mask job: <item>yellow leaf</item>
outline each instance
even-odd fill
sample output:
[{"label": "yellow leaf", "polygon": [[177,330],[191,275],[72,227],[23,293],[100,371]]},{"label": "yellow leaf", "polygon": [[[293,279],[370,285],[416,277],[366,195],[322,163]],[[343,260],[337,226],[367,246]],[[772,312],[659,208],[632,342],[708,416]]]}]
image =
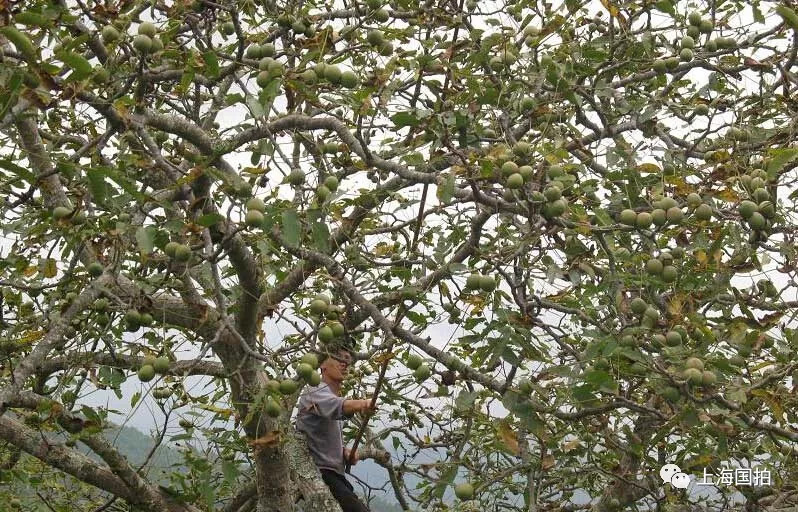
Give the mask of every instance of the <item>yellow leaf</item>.
[{"label": "yellow leaf", "polygon": [[563,451],[568,452],[580,447],[580,441],[577,439],[565,443],[563,450]]},{"label": "yellow leaf", "polygon": [[232,409],[218,407],[213,405],[209,405],[205,404],[206,405],[200,405],[200,408],[208,411],[216,413],[226,418],[228,418],[236,412]]},{"label": "yellow leaf", "polygon": [[726,202],[735,202],[739,201],[739,196],[734,190],[730,188],[726,188],[717,193],[717,197],[721,199]]},{"label": "yellow leaf", "polygon": [[498,426],[498,434],[503,443],[508,449],[512,453],[516,455],[520,454],[520,448],[516,433],[515,433],[507,420],[502,420]]},{"label": "yellow leaf", "polygon": [[23,275],[27,277],[29,277],[35,274],[38,270],[37,266],[29,266],[24,270],[23,271]]},{"label": "yellow leaf", "polygon": [[555,465],[555,460],[553,456],[554,455],[547,455],[541,459],[541,467],[543,470],[547,470],[551,468]]},{"label": "yellow leaf", "polygon": [[638,172],[643,173],[654,173],[659,174],[661,171],[660,167],[655,164],[651,163],[644,163],[637,166]]},{"label": "yellow leaf", "polygon": [[684,297],[680,294],[676,294],[670,299],[668,306],[668,311],[670,316],[680,317],[682,312],[684,301]]},{"label": "yellow leaf", "polygon": [[694,252],[694,257],[699,266],[705,267],[707,263],[708,259],[706,252],[702,250],[698,250]]},{"label": "yellow leaf", "polygon": [[31,343],[40,339],[44,336],[45,332],[44,330],[36,330],[34,331],[29,331],[25,334],[19,339],[19,343],[24,344]]}]

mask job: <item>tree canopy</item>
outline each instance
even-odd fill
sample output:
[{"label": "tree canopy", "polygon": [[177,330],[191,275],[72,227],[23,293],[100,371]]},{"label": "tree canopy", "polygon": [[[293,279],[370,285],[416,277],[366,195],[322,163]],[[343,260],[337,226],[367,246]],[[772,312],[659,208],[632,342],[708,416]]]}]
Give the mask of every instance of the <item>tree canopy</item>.
[{"label": "tree canopy", "polygon": [[[489,1],[33,0],[0,2],[0,190],[2,194],[0,433],[2,478],[28,481],[49,509],[245,512],[333,511],[338,509],[290,422],[300,392],[320,380],[314,352],[347,341],[357,358],[346,392],[362,399],[378,391],[376,417],[356,419],[347,440],[362,431],[364,454],[400,453],[381,463],[390,493],[404,510],[593,510],[740,510],[727,499],[737,492],[751,510],[785,510],[798,504],[796,388],[798,373],[796,207],[798,14],[785,3],[770,1]],[[110,427],[107,408],[86,405],[85,396],[100,388],[121,394],[124,381],[142,382],[130,405],[147,400],[179,420],[180,432],[162,425],[162,439],[182,440],[202,432],[222,465],[189,455],[190,473],[162,483],[125,458],[102,431]],[[714,503],[661,481],[659,469],[668,462],[694,477],[726,467],[759,466],[773,474],[770,485],[718,485]],[[75,485],[47,486],[21,452],[71,479]],[[199,394],[183,385],[192,374],[209,378],[213,391]]]}]

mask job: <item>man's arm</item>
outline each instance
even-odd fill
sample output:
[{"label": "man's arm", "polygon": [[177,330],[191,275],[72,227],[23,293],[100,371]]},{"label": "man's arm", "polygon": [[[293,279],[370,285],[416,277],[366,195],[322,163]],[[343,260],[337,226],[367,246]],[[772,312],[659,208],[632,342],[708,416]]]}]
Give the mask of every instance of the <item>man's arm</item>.
[{"label": "man's arm", "polygon": [[346,399],[343,404],[343,415],[349,415],[360,412],[373,412],[376,408],[371,408],[371,400],[358,400]]}]

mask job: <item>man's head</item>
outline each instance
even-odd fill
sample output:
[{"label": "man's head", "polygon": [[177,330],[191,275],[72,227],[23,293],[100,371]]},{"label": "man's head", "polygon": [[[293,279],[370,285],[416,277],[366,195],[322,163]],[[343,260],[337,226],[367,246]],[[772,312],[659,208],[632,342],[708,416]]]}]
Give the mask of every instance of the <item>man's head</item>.
[{"label": "man's head", "polygon": [[323,380],[327,381],[331,381],[339,383],[343,382],[353,361],[353,355],[349,349],[341,347],[336,347],[324,352],[319,353],[320,368]]}]

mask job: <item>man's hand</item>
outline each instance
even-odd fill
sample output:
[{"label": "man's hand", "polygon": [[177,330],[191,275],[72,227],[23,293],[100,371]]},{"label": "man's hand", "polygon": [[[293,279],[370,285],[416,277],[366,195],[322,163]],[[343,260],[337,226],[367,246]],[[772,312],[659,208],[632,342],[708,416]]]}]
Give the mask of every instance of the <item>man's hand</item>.
[{"label": "man's hand", "polygon": [[[344,460],[348,462],[349,462],[350,465],[355,465],[359,460],[359,458],[357,452],[358,451],[352,452],[347,448],[345,446],[343,450],[344,454]],[[350,461],[350,456],[352,457]]]},{"label": "man's hand", "polygon": [[375,412],[377,408],[376,403],[372,406],[372,399],[359,400],[361,401],[359,412],[370,414]]}]

